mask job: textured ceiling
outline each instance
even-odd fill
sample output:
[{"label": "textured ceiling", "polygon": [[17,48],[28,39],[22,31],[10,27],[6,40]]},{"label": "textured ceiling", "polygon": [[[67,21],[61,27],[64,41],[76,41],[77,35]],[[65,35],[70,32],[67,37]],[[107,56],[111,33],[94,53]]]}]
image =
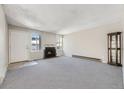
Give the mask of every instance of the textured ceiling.
[{"label": "textured ceiling", "polygon": [[18,26],[35,29],[43,31],[46,31],[55,33],[66,34],[77,31],[80,29],[84,29],[89,28],[96,26],[103,25],[103,24],[115,22],[120,20],[122,11],[122,5],[67,5],[69,4],[63,5],[49,5],[35,4],[31,5],[27,4],[16,4],[10,5],[4,4],[6,5],[3,5],[7,19],[8,23],[12,25]]}]

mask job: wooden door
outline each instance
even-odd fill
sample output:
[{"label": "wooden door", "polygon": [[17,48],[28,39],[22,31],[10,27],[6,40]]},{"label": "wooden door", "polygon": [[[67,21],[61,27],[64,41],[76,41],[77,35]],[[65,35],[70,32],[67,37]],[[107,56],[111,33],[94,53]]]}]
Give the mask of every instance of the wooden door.
[{"label": "wooden door", "polygon": [[121,59],[121,53],[122,55],[121,50],[121,32],[117,32],[113,33],[109,33],[108,36],[108,64],[117,65],[118,66],[122,66]]}]

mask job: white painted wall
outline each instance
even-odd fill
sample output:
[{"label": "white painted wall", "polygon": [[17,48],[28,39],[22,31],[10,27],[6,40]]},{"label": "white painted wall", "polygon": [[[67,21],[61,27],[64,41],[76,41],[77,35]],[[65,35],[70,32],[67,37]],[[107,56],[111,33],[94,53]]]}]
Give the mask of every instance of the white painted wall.
[{"label": "white painted wall", "polygon": [[47,32],[43,32],[43,38],[42,42],[43,40],[43,45],[46,46],[48,45],[46,44],[51,44],[56,45],[56,34],[51,33]]},{"label": "white painted wall", "polygon": [[84,30],[77,32],[69,34],[64,36],[64,52],[66,56],[78,55],[90,57],[98,58],[102,59],[102,62],[107,63],[107,33],[111,32],[122,31],[123,31],[121,24],[121,22],[118,22],[116,23],[105,25],[98,27],[85,30]]},{"label": "white painted wall", "polygon": [[[45,46],[47,46],[49,44],[53,44],[55,47],[56,41],[56,34],[51,33],[47,32],[39,31],[31,29],[24,28],[20,27],[14,26],[9,25],[10,39],[10,63],[21,61],[28,60],[40,59],[43,58],[44,53],[43,51]],[[41,44],[42,48],[41,51],[36,52],[32,52],[31,49],[31,36],[32,32],[36,32],[40,34],[41,34],[41,38],[42,40]]]},{"label": "white painted wall", "polygon": [[0,5],[0,82],[1,84],[5,76],[7,70],[8,62],[8,31],[5,17],[2,7],[2,5]]}]

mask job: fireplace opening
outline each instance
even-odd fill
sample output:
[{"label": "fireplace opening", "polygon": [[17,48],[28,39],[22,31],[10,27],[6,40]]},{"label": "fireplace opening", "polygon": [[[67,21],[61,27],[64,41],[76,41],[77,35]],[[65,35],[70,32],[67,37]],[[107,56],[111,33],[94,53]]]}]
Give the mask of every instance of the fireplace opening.
[{"label": "fireplace opening", "polygon": [[47,58],[56,57],[56,51],[55,47],[45,47],[44,54],[44,58]]}]

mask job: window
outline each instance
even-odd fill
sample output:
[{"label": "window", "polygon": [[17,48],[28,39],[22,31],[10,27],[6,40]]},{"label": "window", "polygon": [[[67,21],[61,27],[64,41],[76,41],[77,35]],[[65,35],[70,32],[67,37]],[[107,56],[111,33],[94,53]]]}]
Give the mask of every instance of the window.
[{"label": "window", "polygon": [[56,45],[57,49],[62,49],[63,47],[63,36],[61,35],[56,35],[56,40],[57,38],[56,42],[57,40]]},{"label": "window", "polygon": [[32,42],[31,40],[32,47],[32,51],[39,51],[41,48],[41,36],[37,33],[32,33]]}]

